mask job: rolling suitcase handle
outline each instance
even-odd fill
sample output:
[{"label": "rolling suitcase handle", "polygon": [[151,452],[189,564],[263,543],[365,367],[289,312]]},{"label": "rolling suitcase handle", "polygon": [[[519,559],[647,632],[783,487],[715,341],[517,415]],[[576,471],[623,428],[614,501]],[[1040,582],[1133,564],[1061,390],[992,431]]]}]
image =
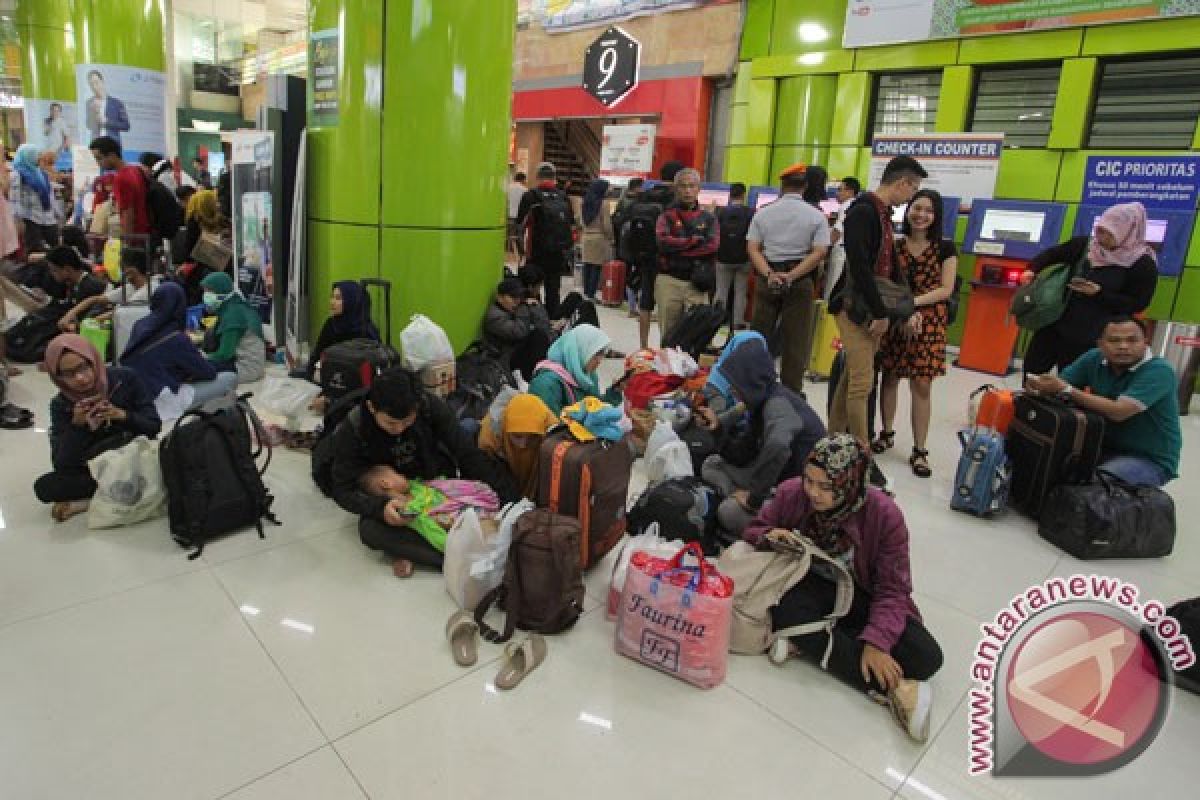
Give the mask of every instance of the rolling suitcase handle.
[{"label": "rolling suitcase handle", "polygon": [[365,278],[360,280],[360,284],[363,288],[363,292],[369,294],[369,288],[373,286],[381,289],[384,299],[385,328],[384,343],[388,345],[392,345],[392,335],[391,322],[392,318],[391,301],[391,294],[392,284],[389,280],[377,278]]}]

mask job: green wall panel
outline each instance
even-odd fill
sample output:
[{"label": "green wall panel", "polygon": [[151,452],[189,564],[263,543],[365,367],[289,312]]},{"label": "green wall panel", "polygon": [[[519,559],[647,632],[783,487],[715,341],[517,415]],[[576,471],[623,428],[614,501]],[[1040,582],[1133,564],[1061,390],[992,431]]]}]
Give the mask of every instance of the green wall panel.
[{"label": "green wall panel", "polygon": [[860,180],[864,190],[870,190],[876,188],[869,181],[871,157],[871,147],[861,147],[859,150],[858,165],[856,173]]},{"label": "green wall panel", "polygon": [[826,165],[830,149],[823,147],[799,145],[787,146],[775,146],[772,150],[769,177],[769,182],[776,185],[779,181],[779,175],[785,169],[795,163],[803,163],[807,165]]},{"label": "green wall panel", "polygon": [[1082,44],[1083,28],[1068,28],[1057,30],[965,38],[960,43],[958,64],[990,64],[1053,60],[1072,57],[1079,54]]},{"label": "green wall panel", "polygon": [[507,86],[511,80],[516,0],[489,0],[484,4],[471,0],[410,0],[414,11],[404,14],[405,3],[390,3],[386,19],[386,40],[383,82],[385,117],[383,128],[382,218],[385,225],[455,228],[504,227],[506,218],[504,192],[506,188],[511,99]]},{"label": "green wall panel", "polygon": [[1190,244],[1185,259],[1185,265],[1196,267],[1200,267],[1200,217],[1199,217],[1194,225],[1190,240]]},{"label": "green wall panel", "polygon": [[166,71],[165,36],[164,0],[76,0],[73,4],[76,56],[77,63],[115,64],[159,71]]},{"label": "green wall panel", "polygon": [[732,104],[744,104],[749,102],[750,83],[752,79],[752,62],[748,61],[741,61],[738,66],[735,78]]},{"label": "green wall panel", "polygon": [[1095,58],[1067,59],[1062,64],[1058,93],[1056,97],[1051,130],[1047,143],[1049,148],[1067,150],[1082,147],[1087,136],[1089,115],[1096,84],[1098,64]]},{"label": "green wall panel", "polygon": [[[340,27],[339,114],[335,124],[317,126],[310,113],[308,139],[308,211],[310,218],[362,224],[378,224],[380,220],[380,161],[382,112],[378,81],[382,73],[383,45],[383,10],[378,0],[309,0],[310,29],[316,31]],[[440,161],[427,152],[422,160]]]},{"label": "green wall panel", "polygon": [[744,17],[740,55],[741,60],[748,60],[768,55],[770,49],[771,31],[774,14],[774,8],[775,0],[749,0]]},{"label": "green wall panel", "polygon": [[842,41],[847,0],[776,0],[770,50],[771,54],[782,54],[803,53],[835,47]]},{"label": "green wall panel", "polygon": [[1054,151],[1013,149],[1007,149],[1002,152],[995,193],[996,198],[1013,199],[1044,200],[1048,201],[1053,199],[1059,170],[1060,154]]},{"label": "green wall panel", "polygon": [[[379,276],[379,229],[375,227],[329,223],[310,220],[308,226],[308,283],[310,295],[310,329],[315,335],[329,315],[328,305],[332,284],[340,280],[354,280]],[[393,343],[398,343],[399,329],[393,325]]]},{"label": "green wall panel", "polygon": [[797,76],[781,79],[778,84],[773,144],[777,145],[798,145],[829,146],[836,101],[837,78],[833,76]]},{"label": "green wall panel", "polygon": [[751,138],[743,142],[731,138],[731,144],[749,144],[770,145],[776,111],[776,103],[777,81],[771,79],[757,80],[750,80],[747,95],[745,131]]},{"label": "green wall panel", "polygon": [[834,117],[830,138],[831,144],[860,146],[865,139],[865,135],[871,98],[871,76],[864,72],[847,72],[838,76],[835,104],[837,112]]},{"label": "green wall panel", "polygon": [[1174,319],[1172,313],[1176,300],[1180,281],[1174,278],[1160,277],[1157,283],[1154,296],[1145,313],[1148,318],[1157,320]]},{"label": "green wall panel", "polygon": [[740,181],[750,185],[762,185],[770,183],[769,172],[771,153],[771,148],[767,146],[731,146],[726,148],[723,179],[728,182]]},{"label": "green wall panel", "polygon": [[1172,320],[1190,323],[1200,323],[1200,268],[1186,268],[1181,276],[1179,290],[1176,296],[1174,307],[1170,316]]},{"label": "green wall panel", "polygon": [[74,68],[75,62],[75,46],[69,0],[18,0],[14,17],[17,33],[23,95],[31,98],[56,99],[74,102],[76,95]]},{"label": "green wall panel", "polygon": [[974,88],[974,70],[969,66],[949,66],[943,72],[943,78],[939,94],[935,130],[939,132],[961,132],[966,130],[969,115],[972,108],[972,96]]},{"label": "green wall panel", "polygon": [[838,180],[848,176],[857,177],[861,182],[865,180],[865,176],[858,174],[857,167],[859,149],[857,147],[835,146],[828,149],[827,161],[824,165],[828,169],[831,180]]},{"label": "green wall panel", "polygon": [[482,319],[503,271],[504,229],[488,230],[431,230],[396,228],[383,228],[382,234],[381,276],[392,281],[394,294],[393,327],[398,333],[414,313],[424,314],[446,329],[456,352],[460,352],[478,336]]},{"label": "green wall panel", "polygon": [[1149,53],[1191,49],[1195,48],[1200,40],[1200,17],[1180,17],[1162,21],[1154,21],[1115,25],[1103,25],[1085,29],[1082,51],[1084,55],[1118,56],[1135,53]]},{"label": "green wall panel", "polygon": [[774,77],[782,77],[805,74],[833,74],[849,71],[853,68],[854,58],[853,50],[839,50],[816,51],[795,55],[782,55],[756,59],[753,63],[753,72],[755,78]]},{"label": "green wall panel", "polygon": [[861,49],[856,52],[855,69],[861,71],[877,71],[916,70],[944,66],[956,63],[959,42],[954,40],[944,40],[913,44],[905,44]]}]

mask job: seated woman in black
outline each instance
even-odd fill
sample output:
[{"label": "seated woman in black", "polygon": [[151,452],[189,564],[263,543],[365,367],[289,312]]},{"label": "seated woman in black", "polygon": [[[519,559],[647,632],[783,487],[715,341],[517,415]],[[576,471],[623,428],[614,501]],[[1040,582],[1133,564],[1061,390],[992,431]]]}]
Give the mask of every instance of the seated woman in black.
[{"label": "seated woman in black", "polygon": [[133,371],[118,367],[106,367],[95,347],[77,334],[61,334],[48,345],[45,360],[45,370],[60,391],[50,404],[51,423],[49,433],[53,471],[35,480],[34,491],[40,501],[52,504],[51,514],[56,521],[63,521],[87,509],[97,486],[88,469],[88,461],[103,452],[122,446],[140,435],[155,437],[160,429],[160,421],[152,398]]},{"label": "seated woman in black", "polygon": [[393,559],[393,569],[398,577],[409,577],[416,564],[441,569],[443,554],[410,527],[402,502],[392,498],[364,479],[373,467],[388,466],[405,479],[429,480],[440,477],[459,477],[489,483],[503,503],[518,499],[520,494],[510,473],[500,464],[484,455],[460,428],[453,412],[441,399],[425,391],[417,375],[397,367],[381,374],[374,382],[364,401],[350,411],[332,434],[319,442],[313,453],[313,476],[342,508],[361,517],[359,527],[361,541],[371,549],[380,550]]},{"label": "seated woman in black", "polygon": [[[380,340],[380,333],[370,318],[370,298],[357,281],[341,281],[334,283],[330,303],[330,316],[323,325],[309,359],[304,376],[310,381],[314,381],[316,370],[326,349],[334,345],[354,339]],[[313,403],[314,409],[323,410],[327,399],[320,395]]]}]

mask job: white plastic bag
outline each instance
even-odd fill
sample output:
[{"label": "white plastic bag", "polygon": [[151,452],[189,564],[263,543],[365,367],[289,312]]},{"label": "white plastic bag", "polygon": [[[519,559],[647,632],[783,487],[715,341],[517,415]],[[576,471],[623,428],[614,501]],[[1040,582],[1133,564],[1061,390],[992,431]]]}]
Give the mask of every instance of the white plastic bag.
[{"label": "white plastic bag", "polygon": [[150,440],[143,435],[123,447],[102,453],[89,462],[89,469],[98,486],[88,510],[88,527],[94,529],[117,527],[166,515],[167,498],[159,461],[159,442]]},{"label": "white plastic bag", "polygon": [[642,534],[629,537],[622,545],[612,571],[606,611],[607,616],[611,620],[616,618],[619,604],[630,560],[634,552],[643,551],[655,556],[670,558],[685,546],[682,540],[668,540],[659,535],[659,525],[652,522]]},{"label": "white plastic bag", "polygon": [[428,317],[420,314],[414,314],[400,335],[403,363],[406,368],[418,371],[431,364],[455,361],[455,354],[445,331]]},{"label": "white plastic bag", "polygon": [[320,387],[305,380],[275,376],[270,376],[265,379],[263,387],[256,398],[263,408],[285,417],[292,418],[308,413],[309,406],[321,391]]},{"label": "white plastic bag", "polygon": [[645,460],[645,467],[648,485],[652,486],[666,479],[680,477],[688,477],[694,474],[690,451],[670,424],[660,419],[656,421],[654,429],[647,440]]},{"label": "white plastic bag", "polygon": [[529,500],[523,500],[503,508],[494,528],[481,521],[474,509],[469,508],[461,513],[448,535],[444,556],[443,571],[447,591],[459,607],[466,610],[474,610],[486,593],[502,584],[515,519],[535,507]]},{"label": "white plastic bag", "polygon": [[656,351],[653,364],[656,371],[662,375],[689,378],[698,372],[699,366],[691,355],[676,347],[677,348],[663,348]]}]

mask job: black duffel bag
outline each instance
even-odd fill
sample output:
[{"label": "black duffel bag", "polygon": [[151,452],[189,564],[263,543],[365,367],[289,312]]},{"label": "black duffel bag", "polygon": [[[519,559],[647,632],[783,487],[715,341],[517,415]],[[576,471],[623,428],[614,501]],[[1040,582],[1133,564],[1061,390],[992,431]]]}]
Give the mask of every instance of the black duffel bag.
[{"label": "black duffel bag", "polygon": [[1077,558],[1085,560],[1108,558],[1149,558],[1166,556],[1172,552],[1176,529],[1174,502],[1169,495],[1157,488],[1134,486],[1103,472],[1097,472],[1096,482],[1084,485],[1060,485],[1053,488],[1047,497],[1040,514],[1038,532],[1043,538]]}]

